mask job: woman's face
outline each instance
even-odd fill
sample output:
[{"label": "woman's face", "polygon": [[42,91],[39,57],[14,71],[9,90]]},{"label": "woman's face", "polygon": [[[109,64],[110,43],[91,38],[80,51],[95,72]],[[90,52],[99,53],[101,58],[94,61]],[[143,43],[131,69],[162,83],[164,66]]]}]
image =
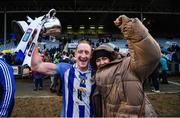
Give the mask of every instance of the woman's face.
[{"label": "woman's face", "polygon": [[96,59],[96,63],[97,69],[106,64],[110,62],[110,59],[107,57],[100,57]]}]

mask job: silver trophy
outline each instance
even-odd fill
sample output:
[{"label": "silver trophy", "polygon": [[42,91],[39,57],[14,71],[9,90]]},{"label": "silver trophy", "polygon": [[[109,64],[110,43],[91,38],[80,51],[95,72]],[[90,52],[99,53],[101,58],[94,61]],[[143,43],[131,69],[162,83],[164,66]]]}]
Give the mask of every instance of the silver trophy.
[{"label": "silver trophy", "polygon": [[27,66],[31,67],[31,57],[34,50],[35,45],[37,44],[40,37],[41,36],[39,35],[44,36],[48,34],[50,36],[57,37],[60,35],[61,31],[61,24],[58,18],[56,16],[55,18],[56,11],[55,9],[51,9],[47,14],[34,19],[34,20],[28,16],[27,17],[27,22],[23,21],[12,21],[12,29],[15,34],[17,38],[17,39],[21,39],[15,50],[15,52],[19,54],[21,56],[25,55],[24,56],[23,60],[20,56],[23,62],[22,65],[29,65]]}]

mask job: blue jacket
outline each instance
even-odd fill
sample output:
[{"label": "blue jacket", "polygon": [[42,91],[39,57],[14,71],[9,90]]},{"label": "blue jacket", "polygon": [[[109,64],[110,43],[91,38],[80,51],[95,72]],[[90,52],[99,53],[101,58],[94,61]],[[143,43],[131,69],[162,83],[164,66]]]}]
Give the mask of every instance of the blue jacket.
[{"label": "blue jacket", "polygon": [[168,63],[166,57],[162,55],[160,59],[161,66],[161,70],[164,71],[168,71]]},{"label": "blue jacket", "polygon": [[13,72],[13,68],[9,65],[1,58],[0,59],[0,117],[10,117],[14,104],[14,100],[15,88],[16,88],[15,86],[15,82]]}]

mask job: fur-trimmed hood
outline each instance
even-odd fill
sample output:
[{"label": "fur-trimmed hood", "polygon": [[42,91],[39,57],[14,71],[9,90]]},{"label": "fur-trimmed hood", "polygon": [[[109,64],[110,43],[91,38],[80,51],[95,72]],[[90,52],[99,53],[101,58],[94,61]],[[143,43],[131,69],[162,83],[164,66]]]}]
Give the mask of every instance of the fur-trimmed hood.
[{"label": "fur-trimmed hood", "polygon": [[114,49],[107,45],[103,44],[101,45],[95,49],[94,49],[92,54],[91,61],[90,60],[92,68],[96,69],[96,65],[97,53],[101,51],[103,52],[101,53],[105,52],[104,53],[108,54],[107,57],[110,56],[110,60],[112,61],[118,58],[118,53],[114,51]]}]

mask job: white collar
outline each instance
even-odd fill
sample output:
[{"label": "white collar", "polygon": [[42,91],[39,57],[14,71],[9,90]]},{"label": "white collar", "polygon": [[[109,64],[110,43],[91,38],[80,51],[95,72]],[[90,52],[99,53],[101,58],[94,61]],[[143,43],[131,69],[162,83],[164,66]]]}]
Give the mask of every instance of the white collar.
[{"label": "white collar", "polygon": [[88,69],[86,71],[82,71],[78,68],[76,63],[74,64],[73,65],[73,66],[78,72],[83,73],[90,73],[92,69],[91,69],[90,65],[88,65]]}]

